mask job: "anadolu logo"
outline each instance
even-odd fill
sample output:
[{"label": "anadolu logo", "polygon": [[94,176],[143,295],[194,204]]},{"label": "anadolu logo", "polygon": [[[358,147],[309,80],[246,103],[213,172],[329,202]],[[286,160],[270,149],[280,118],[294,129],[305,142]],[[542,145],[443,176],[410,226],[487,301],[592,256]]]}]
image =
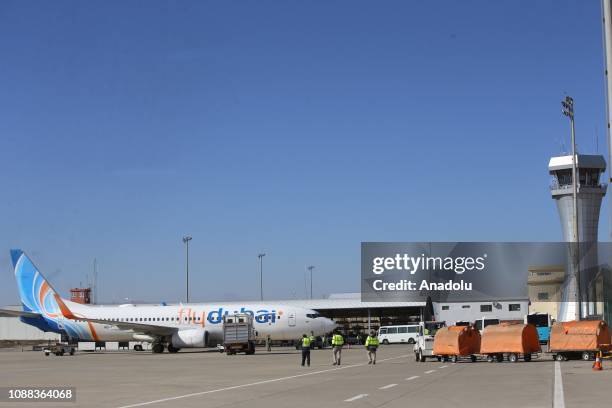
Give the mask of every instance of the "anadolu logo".
[{"label": "anadolu logo", "polygon": [[[254,320],[258,323],[276,323],[276,310],[269,310],[263,309],[255,311],[255,312],[244,307],[239,310],[234,310],[233,313],[235,314],[240,313],[249,314],[254,317]],[[218,308],[218,309],[210,311],[207,316],[207,321],[212,324],[218,324],[223,322],[223,316],[229,315],[230,311],[223,308]]]}]

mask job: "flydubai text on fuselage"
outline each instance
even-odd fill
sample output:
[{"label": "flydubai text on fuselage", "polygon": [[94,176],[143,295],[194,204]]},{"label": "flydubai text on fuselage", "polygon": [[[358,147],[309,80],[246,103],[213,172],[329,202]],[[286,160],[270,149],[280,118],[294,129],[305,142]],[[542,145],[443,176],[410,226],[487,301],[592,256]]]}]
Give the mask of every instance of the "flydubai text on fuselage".
[{"label": "flydubai text on fuselage", "polygon": [[322,335],[333,330],[335,323],[312,310],[273,303],[260,302],[254,303],[212,303],[169,305],[138,305],[96,306],[84,305],[63,299],[59,296],[22,250],[12,250],[11,255],[24,312],[0,310],[0,314],[18,315],[24,322],[35,326],[45,331],[64,333],[72,338],[81,340],[114,341],[144,340],[168,346],[168,350],[173,351],[186,347],[203,347],[215,345],[222,341],[223,316],[238,313],[248,313],[254,316],[254,326],[257,338],[264,339],[269,336],[274,340],[291,340],[300,338],[303,333]]}]

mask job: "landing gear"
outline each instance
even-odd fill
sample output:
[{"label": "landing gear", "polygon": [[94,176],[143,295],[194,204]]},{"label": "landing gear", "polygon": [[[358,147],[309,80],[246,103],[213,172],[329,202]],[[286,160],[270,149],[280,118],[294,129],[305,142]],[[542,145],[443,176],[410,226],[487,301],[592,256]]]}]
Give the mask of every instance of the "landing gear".
[{"label": "landing gear", "polygon": [[181,349],[179,348],[175,348],[172,344],[168,344],[167,349],[169,353],[176,353]]},{"label": "landing gear", "polygon": [[154,343],[152,346],[152,352],[155,353],[163,353],[165,347],[164,346],[162,343]]}]

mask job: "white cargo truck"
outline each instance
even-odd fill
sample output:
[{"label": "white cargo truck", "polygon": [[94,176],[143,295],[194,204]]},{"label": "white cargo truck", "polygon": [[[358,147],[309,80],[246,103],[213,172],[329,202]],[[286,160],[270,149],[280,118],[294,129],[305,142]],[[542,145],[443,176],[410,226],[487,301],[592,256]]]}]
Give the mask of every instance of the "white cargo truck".
[{"label": "white cargo truck", "polygon": [[247,354],[255,354],[255,344],[256,334],[253,323],[253,315],[246,313],[242,314],[226,315],[223,319],[223,345],[225,352],[229,355],[235,354],[238,352],[244,352]]},{"label": "white cargo truck", "polygon": [[415,344],[413,349],[415,354],[415,358],[417,362],[425,362],[427,357],[428,358],[438,357],[433,355],[433,349],[434,337],[438,329],[445,326],[445,322],[428,321],[430,322],[420,322]]}]

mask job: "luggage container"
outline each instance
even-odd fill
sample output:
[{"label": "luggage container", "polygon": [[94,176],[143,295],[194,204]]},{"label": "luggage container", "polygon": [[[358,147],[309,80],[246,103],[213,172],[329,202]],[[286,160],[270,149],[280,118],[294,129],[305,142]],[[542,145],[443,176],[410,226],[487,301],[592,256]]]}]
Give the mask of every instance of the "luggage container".
[{"label": "luggage container", "polygon": [[533,353],[539,353],[541,350],[539,339],[536,327],[530,324],[523,324],[502,323],[486,327],[482,334],[481,343],[481,354],[486,355],[487,361],[491,362],[495,361],[499,362],[503,361],[505,354],[509,362],[517,362],[521,357],[526,361],[531,361]]},{"label": "luggage container", "polygon": [[599,320],[594,320],[590,321],[580,321],[558,322],[553,325],[550,334],[550,351],[553,355],[553,359],[560,361],[564,361],[573,358],[580,358],[584,360],[593,360],[598,351],[609,351],[611,340],[608,326],[605,321]]},{"label": "luggage container", "polygon": [[481,339],[480,332],[471,326],[457,325],[459,326],[453,326],[440,328],[435,335],[433,347],[433,354],[438,356],[439,360],[446,360],[450,359],[453,363],[457,362],[459,357],[469,357],[472,362],[476,361],[476,355],[480,353]]}]

